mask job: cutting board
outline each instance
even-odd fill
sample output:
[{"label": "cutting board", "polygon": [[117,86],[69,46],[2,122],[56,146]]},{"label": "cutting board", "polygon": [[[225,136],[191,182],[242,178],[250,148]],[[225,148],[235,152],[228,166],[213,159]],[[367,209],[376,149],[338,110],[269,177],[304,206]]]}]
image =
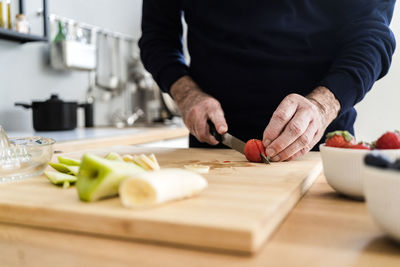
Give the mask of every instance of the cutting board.
[{"label": "cutting board", "polygon": [[[311,152],[299,159],[290,162],[274,163],[270,165],[247,162],[244,156],[233,150],[205,149],[187,149],[120,147],[113,147],[112,149],[91,151],[102,156],[112,151],[124,154],[155,153],[162,168],[171,167],[182,167],[187,164],[205,164],[211,167],[210,173],[203,175],[209,182],[208,188],[199,195],[195,197],[162,205],[155,208],[136,210],[124,208],[117,197],[92,203],[86,203],[79,201],[75,187],[65,189],[51,185],[44,176],[36,177],[14,183],[0,185],[0,221],[11,223],[100,235],[107,237],[117,237],[165,244],[249,253],[255,253],[278,226],[310,186],[322,170],[319,153]],[[67,154],[72,157],[80,158],[83,152]]]}]

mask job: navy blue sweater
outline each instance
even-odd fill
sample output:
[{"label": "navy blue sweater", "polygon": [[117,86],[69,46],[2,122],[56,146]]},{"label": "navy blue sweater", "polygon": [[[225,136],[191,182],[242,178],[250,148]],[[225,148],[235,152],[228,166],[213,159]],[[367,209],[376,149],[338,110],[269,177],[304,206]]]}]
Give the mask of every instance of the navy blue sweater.
[{"label": "navy blue sweater", "polygon": [[[395,47],[395,39],[389,27],[396,0],[247,0],[143,0],[142,35],[139,42],[142,60],[146,68],[153,76],[163,91],[168,92],[172,84],[183,75],[190,75],[203,90],[220,101],[225,114],[230,132],[245,140],[252,138],[262,138],[263,131],[268,123],[272,114],[284,97],[292,92],[305,96],[318,86],[325,86],[332,91],[341,104],[341,109],[338,117],[326,130],[346,129],[352,132],[356,114],[353,106],[362,99],[376,81],[387,73]],[[184,61],[182,39],[182,13],[188,26],[187,43],[190,56],[190,64]]]}]

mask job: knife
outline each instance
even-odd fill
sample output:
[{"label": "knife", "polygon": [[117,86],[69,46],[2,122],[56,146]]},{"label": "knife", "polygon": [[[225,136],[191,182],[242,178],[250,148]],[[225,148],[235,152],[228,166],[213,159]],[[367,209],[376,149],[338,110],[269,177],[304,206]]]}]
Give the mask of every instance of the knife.
[{"label": "knife", "polygon": [[[216,129],[214,124],[209,120],[207,122],[209,126],[210,130],[210,134],[215,137],[216,140],[233,149],[241,153],[242,154],[244,154],[244,150],[245,144],[244,142],[228,133],[226,133],[222,135],[218,133]],[[261,158],[264,163],[266,164],[270,164],[270,162],[268,158],[261,153],[260,154]]]}]

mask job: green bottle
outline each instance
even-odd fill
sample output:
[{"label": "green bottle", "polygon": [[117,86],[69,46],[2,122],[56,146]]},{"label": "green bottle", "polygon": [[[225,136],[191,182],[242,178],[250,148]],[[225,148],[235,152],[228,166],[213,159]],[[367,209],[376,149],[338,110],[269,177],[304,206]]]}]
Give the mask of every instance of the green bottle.
[{"label": "green bottle", "polygon": [[66,40],[66,32],[64,27],[61,22],[62,21],[58,21],[58,32],[53,41],[54,42],[60,42]]}]

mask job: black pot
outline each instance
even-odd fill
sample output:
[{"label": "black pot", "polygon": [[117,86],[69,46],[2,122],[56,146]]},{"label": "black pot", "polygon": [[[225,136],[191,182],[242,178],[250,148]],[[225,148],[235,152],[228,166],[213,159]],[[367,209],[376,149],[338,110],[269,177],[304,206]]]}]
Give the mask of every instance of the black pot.
[{"label": "black pot", "polygon": [[21,106],[28,109],[32,107],[33,122],[33,126],[36,131],[50,131],[71,130],[77,128],[77,110],[79,106],[85,109],[85,127],[93,127],[93,108],[92,104],[85,103],[80,105],[76,102],[65,102],[58,98],[58,95],[54,94],[47,100],[42,102],[36,101],[31,104],[33,105],[21,103],[15,103],[16,106]]}]

